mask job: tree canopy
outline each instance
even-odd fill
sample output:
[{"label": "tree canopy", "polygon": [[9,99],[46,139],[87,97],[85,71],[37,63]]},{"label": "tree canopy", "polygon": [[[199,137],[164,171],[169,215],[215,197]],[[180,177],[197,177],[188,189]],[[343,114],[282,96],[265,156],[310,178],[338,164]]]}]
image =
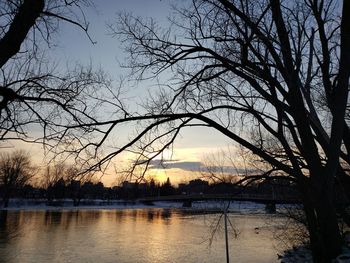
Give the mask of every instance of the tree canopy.
[{"label": "tree canopy", "polygon": [[[176,9],[177,13],[169,29],[163,29],[153,20],[121,14],[112,30],[125,44],[125,50],[130,55],[126,65],[131,71],[131,76],[139,80],[160,80],[158,91],[145,100],[143,111],[136,113],[123,108],[110,120],[96,124],[102,134],[92,145],[95,150],[100,148],[121,124],[135,122],[138,127],[128,143],[114,148],[100,159],[97,166],[109,162],[111,158],[126,150],[138,151],[140,157],[134,164],[143,164],[147,168],[150,161],[171,146],[183,128],[194,126],[212,127],[253,153],[256,157],[270,165],[270,169],[263,176],[283,176],[296,182],[302,195],[315,262],[328,262],[340,252],[341,244],[336,212],[335,187],[348,194],[349,180],[347,170],[350,163],[350,132],[348,118],[348,98],[350,63],[350,25],[347,19],[350,12],[349,2],[308,0],[288,1],[193,0]],[[79,127],[69,127],[68,132]]]},{"label": "tree canopy", "polygon": [[[1,115],[2,138],[13,132],[24,134],[21,130],[22,126],[33,121],[41,123],[45,131],[50,127],[50,135],[44,137],[62,143],[65,152],[81,156],[88,153],[87,158],[95,162],[91,169],[99,168],[109,163],[111,159],[126,150],[139,154],[134,166],[143,165],[146,169],[153,159],[161,155],[163,151],[171,147],[182,129],[195,126],[212,127],[248,150],[260,160],[269,164],[270,168],[263,174],[263,178],[279,176],[296,182],[302,197],[315,262],[329,262],[341,252],[341,237],[337,218],[339,214],[335,193],[339,191],[349,195],[350,134],[348,98],[350,67],[350,1],[322,0],[300,0],[294,1],[272,0],[193,0],[184,2],[182,7],[175,8],[177,15],[171,19],[171,27],[163,29],[152,19],[145,19],[127,14],[120,14],[115,25],[110,28],[123,42],[129,57],[125,66],[130,69],[130,76],[140,81],[147,80],[159,81],[158,90],[145,99],[142,110],[138,112],[130,111],[118,92],[108,104],[114,107],[110,118],[98,119],[93,117],[94,112],[77,98],[83,91],[82,87],[100,85],[104,82],[91,72],[56,78],[49,74],[33,79],[30,74],[22,78],[20,73],[2,85],[2,94],[12,85],[11,94],[16,93],[15,97],[3,95]],[[105,147],[109,141],[115,141],[119,128],[128,123],[136,124],[135,132],[131,134],[127,143]],[[39,105],[49,102],[54,108],[44,113],[35,110],[30,102]],[[28,117],[17,118],[18,111],[9,107],[19,101]],[[42,6],[38,6],[39,11],[32,11],[36,22],[37,12],[44,15]],[[106,151],[103,156],[98,153],[103,147]],[[19,69],[27,68],[21,62]],[[15,15],[10,25],[15,25]],[[10,69],[4,76],[11,76]],[[56,14],[56,18],[62,19],[62,15]],[[55,115],[57,106],[61,110]]]},{"label": "tree canopy", "polygon": [[67,124],[78,123],[86,123],[94,121],[94,111],[96,104],[97,91],[103,86],[109,86],[109,81],[102,71],[93,70],[92,66],[86,66],[76,65],[64,70],[51,60],[47,53],[46,47],[54,46],[60,22],[68,23],[86,32],[89,40],[88,29],[88,24],[85,18],[83,9],[92,3],[83,0],[75,1],[45,0],[18,0],[14,1],[6,0],[0,3],[0,112],[0,143],[11,140],[20,140],[48,144],[50,136],[57,138]]}]

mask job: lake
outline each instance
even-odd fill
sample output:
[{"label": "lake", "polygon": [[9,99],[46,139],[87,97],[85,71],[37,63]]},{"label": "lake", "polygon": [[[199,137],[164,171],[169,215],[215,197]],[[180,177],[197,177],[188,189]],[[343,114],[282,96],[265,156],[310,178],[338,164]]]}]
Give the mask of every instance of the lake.
[{"label": "lake", "polygon": [[[44,262],[115,262],[124,263],[187,262],[191,263],[204,262],[225,262],[225,247],[223,225],[223,221],[220,213],[208,214],[199,211],[163,208],[134,209],[66,210],[0,211],[0,261],[9,263]],[[275,215],[230,213],[229,218],[234,230],[230,225],[229,240],[230,262],[259,263],[265,263],[277,262],[278,244],[273,237],[274,230],[284,223]],[[214,235],[213,230],[218,228]]]}]

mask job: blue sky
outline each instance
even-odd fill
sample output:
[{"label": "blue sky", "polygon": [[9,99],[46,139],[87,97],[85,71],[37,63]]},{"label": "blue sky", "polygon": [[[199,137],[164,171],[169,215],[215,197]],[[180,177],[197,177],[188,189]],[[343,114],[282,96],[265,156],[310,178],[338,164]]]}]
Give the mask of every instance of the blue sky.
[{"label": "blue sky", "polygon": [[145,17],[152,17],[157,19],[160,23],[165,24],[167,20],[167,16],[171,13],[171,5],[169,0],[130,0],[126,1],[122,0],[99,0],[94,2],[95,6],[84,10],[86,18],[89,23],[89,33],[91,37],[97,44],[92,44],[82,30],[67,23],[61,23],[59,33],[56,37],[57,41],[57,45],[51,52],[55,58],[65,63],[67,61],[71,63],[79,62],[88,63],[91,61],[96,65],[101,65],[107,71],[112,74],[120,74],[117,60],[123,60],[124,56],[121,49],[121,46],[117,39],[110,35],[107,25],[115,22],[117,13],[122,12],[129,12],[135,15]]}]

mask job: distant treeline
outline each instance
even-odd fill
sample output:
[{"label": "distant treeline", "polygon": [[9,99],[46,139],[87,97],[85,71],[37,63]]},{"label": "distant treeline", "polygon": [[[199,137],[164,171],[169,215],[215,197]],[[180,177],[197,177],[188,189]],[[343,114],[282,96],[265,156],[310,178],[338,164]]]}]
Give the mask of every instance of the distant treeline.
[{"label": "distant treeline", "polygon": [[[210,184],[206,181],[200,179],[196,179],[189,182],[180,184],[176,187],[172,185],[169,178],[163,183],[156,183],[153,179],[148,182],[144,182],[140,183],[124,181],[120,186],[109,187],[105,187],[102,182],[94,182],[90,181],[82,182],[75,180],[67,181],[62,178],[46,188],[39,187],[35,187],[29,184],[23,186],[12,190],[10,198],[37,199],[45,199],[48,205],[56,205],[58,201],[70,198],[75,206],[79,206],[81,200],[92,199],[110,200],[123,199],[135,199],[145,197],[165,196],[174,195],[203,194],[238,194],[242,193],[257,194],[297,196],[297,191],[291,184],[272,182],[266,182],[249,186],[239,186],[232,183],[219,182]],[[0,185],[0,193],[6,193],[3,185]]]},{"label": "distant treeline", "polygon": [[100,199],[105,200],[128,199],[135,199],[145,197],[167,196],[172,195],[205,194],[238,194],[242,193],[251,194],[262,194],[280,196],[298,196],[298,192],[294,184],[285,178],[281,178],[263,181],[257,181],[248,185],[238,185],[231,182],[219,181],[209,184],[209,181],[198,179],[192,180],[187,183],[181,183],[176,187],[171,183],[169,178],[163,183],[156,182],[153,178],[148,181],[136,182],[123,181],[120,185],[112,187],[105,187],[102,182],[96,179],[93,174],[83,174],[73,165],[67,165],[63,163],[49,166],[41,174],[40,180],[34,179],[39,172],[37,168],[32,165],[30,157],[28,153],[21,151],[0,154],[0,188],[1,206],[7,207],[11,198],[38,199],[45,199],[48,205],[56,205],[58,200],[71,199],[76,207],[82,199]]}]

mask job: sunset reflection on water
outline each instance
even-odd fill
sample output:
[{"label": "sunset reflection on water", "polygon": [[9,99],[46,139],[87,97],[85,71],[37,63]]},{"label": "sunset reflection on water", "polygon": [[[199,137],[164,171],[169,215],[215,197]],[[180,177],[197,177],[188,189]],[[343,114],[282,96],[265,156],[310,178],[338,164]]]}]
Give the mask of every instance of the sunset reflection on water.
[{"label": "sunset reflection on water", "polygon": [[[73,210],[51,211],[0,211],[0,258],[5,262],[126,262],[225,262],[223,237],[222,233],[218,233],[211,247],[209,248],[210,224],[218,215],[210,214],[205,215],[173,209],[127,209],[123,210]],[[272,233],[266,226],[267,215],[231,215],[231,219],[240,231],[240,236],[236,240],[231,234],[230,245],[230,252],[235,262],[277,262],[276,252],[272,238]],[[261,229],[259,236],[253,231],[258,225]]]}]

